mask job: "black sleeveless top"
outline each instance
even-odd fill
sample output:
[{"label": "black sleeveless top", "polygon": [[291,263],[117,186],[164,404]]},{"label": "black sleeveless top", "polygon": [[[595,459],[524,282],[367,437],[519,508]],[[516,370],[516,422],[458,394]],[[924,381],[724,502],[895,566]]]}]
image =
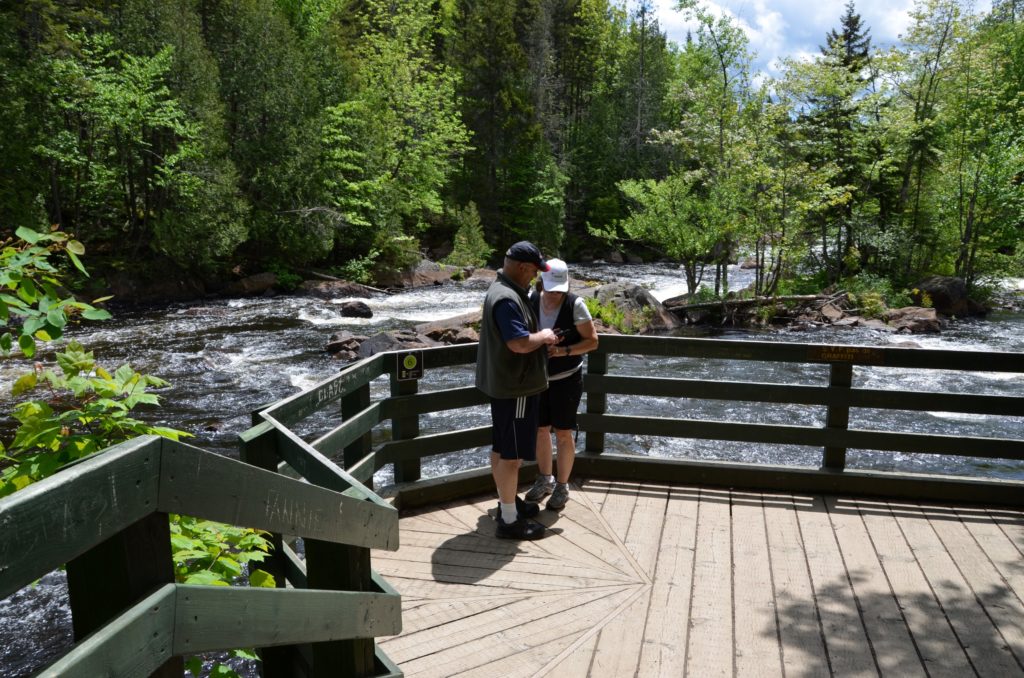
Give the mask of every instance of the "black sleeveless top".
[{"label": "black sleeveless top", "polygon": [[[578,296],[567,292],[559,309],[553,328],[562,332],[558,346],[568,346],[579,342],[583,338],[576,327],[573,316],[573,310]],[[583,356],[579,355],[568,356],[562,355],[548,357],[548,373],[549,377],[576,370],[582,364]],[[537,317],[540,318],[541,293],[534,291],[530,297],[530,303]]]}]

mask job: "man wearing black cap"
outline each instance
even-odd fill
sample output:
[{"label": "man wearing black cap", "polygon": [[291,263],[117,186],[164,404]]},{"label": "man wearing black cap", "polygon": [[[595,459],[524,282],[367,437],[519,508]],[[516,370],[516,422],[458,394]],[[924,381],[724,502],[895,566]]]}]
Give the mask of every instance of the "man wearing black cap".
[{"label": "man wearing black cap", "polygon": [[544,536],[545,526],[529,520],[539,511],[537,504],[525,502],[516,495],[521,461],[535,461],[539,394],[547,388],[547,350],[537,350],[558,342],[558,338],[551,329],[539,330],[537,318],[528,301],[527,292],[531,281],[539,271],[549,269],[539,249],[529,241],[520,241],[511,246],[506,253],[502,268],[488,290],[484,303],[477,358],[476,386],[491,398],[492,438],[491,468],[499,497],[496,534],[499,538],[518,539],[536,539]]}]

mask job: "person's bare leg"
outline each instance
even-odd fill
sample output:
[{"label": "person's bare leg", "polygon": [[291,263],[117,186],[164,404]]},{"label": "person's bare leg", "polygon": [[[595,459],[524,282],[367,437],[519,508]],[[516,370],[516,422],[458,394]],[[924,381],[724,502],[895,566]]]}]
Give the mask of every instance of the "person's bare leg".
[{"label": "person's bare leg", "polygon": [[504,504],[514,504],[516,499],[516,495],[518,484],[519,469],[521,465],[521,460],[515,459],[514,460],[497,458],[496,463],[492,464],[492,469],[500,502]]},{"label": "person's bare leg", "polygon": [[[556,429],[555,433],[558,457],[557,470],[557,482],[564,484],[568,483],[574,462],[575,456],[575,446],[572,430],[564,430]],[[550,474],[551,465],[549,468],[548,474]]]},{"label": "person's bare leg", "polygon": [[[536,451],[536,458],[539,474],[547,476],[552,475],[552,458],[553,454],[551,438],[551,430],[550,426],[538,427]],[[559,446],[559,454],[562,450]]]}]

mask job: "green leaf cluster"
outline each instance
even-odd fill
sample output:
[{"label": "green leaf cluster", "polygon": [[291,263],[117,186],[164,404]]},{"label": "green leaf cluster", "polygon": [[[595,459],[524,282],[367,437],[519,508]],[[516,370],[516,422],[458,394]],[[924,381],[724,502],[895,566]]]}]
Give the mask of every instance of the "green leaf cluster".
[{"label": "green leaf cluster", "polygon": [[42,233],[24,227],[17,229],[16,240],[11,237],[0,245],[0,324],[4,331],[0,338],[0,349],[4,356],[9,355],[16,345],[24,356],[30,358],[36,354],[36,340],[46,342],[61,338],[66,326],[77,318],[92,320],[104,320],[110,317],[109,312],[63,294],[58,270],[50,260],[51,255],[62,254],[85,276],[86,272],[79,258],[85,251],[84,246],[72,237],[56,229]]}]

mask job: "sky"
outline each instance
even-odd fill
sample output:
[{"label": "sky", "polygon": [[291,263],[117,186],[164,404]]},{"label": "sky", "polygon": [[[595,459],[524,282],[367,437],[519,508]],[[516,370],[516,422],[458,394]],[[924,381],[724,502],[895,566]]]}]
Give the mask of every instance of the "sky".
[{"label": "sky", "polygon": [[[753,69],[775,77],[781,72],[775,64],[780,57],[808,58],[819,53],[819,46],[825,44],[825,37],[829,30],[839,28],[841,18],[845,13],[846,0],[703,0],[703,4],[716,14],[726,13],[744,30],[750,42],[749,50],[757,53]],[[885,47],[897,44],[900,36],[910,26],[909,12],[913,6],[913,0],[855,0],[854,7],[871,36],[873,47]],[[676,0],[654,0],[660,26],[670,40],[680,43],[685,41],[687,26],[682,14],[675,9]],[[976,11],[987,10],[990,6],[990,0],[977,0]]]}]

